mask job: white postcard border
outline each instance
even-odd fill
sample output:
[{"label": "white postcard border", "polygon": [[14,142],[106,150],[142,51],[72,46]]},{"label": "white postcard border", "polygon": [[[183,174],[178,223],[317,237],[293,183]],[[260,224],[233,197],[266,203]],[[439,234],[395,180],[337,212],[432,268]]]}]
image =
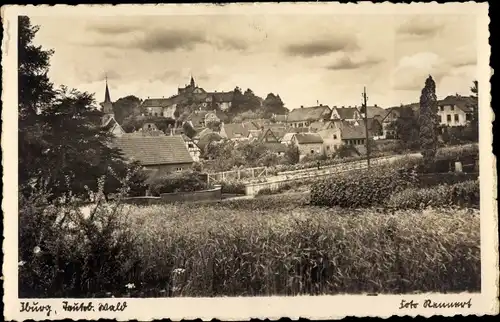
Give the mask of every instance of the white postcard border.
[{"label": "white postcard border", "polygon": [[[317,3],[295,4],[234,4],[221,6],[211,5],[126,5],[110,6],[104,5],[12,6],[2,7],[2,19],[4,26],[4,40],[2,45],[3,89],[2,95],[3,105],[2,114],[3,130],[2,141],[4,178],[2,208],[4,215],[4,265],[4,317],[9,320],[40,319],[92,319],[105,318],[149,320],[163,318],[175,320],[200,318],[204,320],[215,318],[222,320],[247,320],[251,318],[267,318],[272,319],[287,318],[333,319],[348,316],[368,316],[389,317],[393,315],[425,316],[440,315],[444,316],[498,314],[498,254],[495,156],[492,152],[492,123],[494,114],[490,106],[490,82],[491,69],[489,65],[490,53],[488,3],[444,3],[381,4],[363,3],[359,4]],[[481,256],[482,270],[480,294],[452,294],[380,295],[376,296],[358,295],[276,297],[169,298],[91,300],[95,303],[100,302],[114,303],[127,301],[127,307],[122,313],[64,313],[60,308],[62,304],[62,299],[40,299],[40,304],[50,304],[58,313],[47,317],[43,314],[26,314],[18,312],[22,301],[18,299],[17,218],[18,207],[17,200],[17,104],[17,15],[90,15],[94,16],[123,15],[173,14],[178,15],[237,14],[333,14],[339,14],[412,14],[425,13],[454,14],[463,13],[478,15],[478,65],[480,134],[481,212]],[[436,302],[445,301],[467,301],[471,298],[472,308],[456,309],[426,309],[421,307],[410,310],[397,310],[402,299],[423,302],[426,298]]]}]

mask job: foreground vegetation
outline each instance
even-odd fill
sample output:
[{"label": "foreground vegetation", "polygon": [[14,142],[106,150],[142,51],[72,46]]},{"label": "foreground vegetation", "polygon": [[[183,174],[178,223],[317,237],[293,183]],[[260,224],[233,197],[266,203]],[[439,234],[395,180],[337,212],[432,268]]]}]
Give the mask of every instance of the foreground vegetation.
[{"label": "foreground vegetation", "polygon": [[[25,263],[20,267],[21,283],[21,296],[59,297],[124,296],[235,296],[360,293],[455,292],[480,290],[479,212],[471,210],[446,210],[390,211],[331,209],[307,206],[308,195],[289,194],[203,204],[183,204],[141,207],[125,205],[116,217],[112,211],[98,212],[94,218],[101,218],[98,225],[81,225],[85,229],[59,228],[59,237],[48,243],[41,245],[36,254],[24,254]],[[40,230],[38,226],[32,228],[36,234]],[[79,223],[86,222],[79,216]],[[41,279],[46,285],[39,285]]]}]

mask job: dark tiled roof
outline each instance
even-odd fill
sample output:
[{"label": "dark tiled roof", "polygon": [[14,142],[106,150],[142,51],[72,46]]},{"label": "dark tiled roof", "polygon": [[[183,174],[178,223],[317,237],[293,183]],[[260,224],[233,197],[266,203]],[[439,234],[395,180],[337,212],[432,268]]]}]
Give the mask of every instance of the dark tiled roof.
[{"label": "dark tiled roof", "polygon": [[143,165],[155,165],[192,163],[193,160],[185,145],[185,143],[181,136],[168,136],[146,137],[137,137],[125,136],[114,139],[113,144],[122,151],[125,156],[131,159],[139,162]]},{"label": "dark tiled roof", "polygon": [[168,98],[149,98],[144,100],[142,104],[143,107],[155,107],[159,106],[163,107],[173,105],[171,104],[179,103],[182,99],[180,96],[176,95]]},{"label": "dark tiled roof", "polygon": [[299,144],[308,144],[319,143],[323,143],[323,140],[320,135],[313,133],[297,133],[295,136],[296,139]]},{"label": "dark tiled roof", "polygon": [[230,139],[248,137],[249,132],[248,128],[244,127],[242,124],[238,123],[229,123],[223,125],[226,134],[228,139]]},{"label": "dark tiled roof", "polygon": [[340,119],[344,120],[345,119],[354,119],[355,113],[356,112],[360,113],[359,112],[357,109],[357,108],[352,107],[349,107],[345,108],[338,108],[336,109],[340,117]]},{"label": "dark tiled roof", "polygon": [[328,106],[325,105],[323,106],[303,107],[294,109],[288,114],[287,121],[290,122],[311,121],[315,121],[326,118],[330,118],[331,111]]},{"label": "dark tiled roof", "polygon": [[444,100],[438,101],[438,105],[440,106],[445,105],[452,105],[456,106],[466,113],[469,113],[473,111],[473,107],[477,106],[477,100],[473,97],[468,97],[456,95],[449,95],[451,96],[447,96]]},{"label": "dark tiled roof", "polygon": [[341,129],[341,136],[342,140],[347,139],[365,139],[366,137],[366,133],[364,124],[357,125],[353,125],[346,123],[348,122],[343,122]]},{"label": "dark tiled roof", "polygon": [[381,118],[383,118],[386,116],[387,112],[387,110],[378,106],[369,106],[367,107],[368,113],[368,118],[372,118],[378,116]]}]

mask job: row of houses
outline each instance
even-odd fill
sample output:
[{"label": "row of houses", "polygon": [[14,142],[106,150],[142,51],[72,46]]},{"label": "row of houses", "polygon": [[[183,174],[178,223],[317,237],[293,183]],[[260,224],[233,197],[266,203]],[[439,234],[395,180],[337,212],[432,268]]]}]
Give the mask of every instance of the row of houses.
[{"label": "row of houses", "polygon": [[[366,107],[367,119],[359,107],[331,107],[321,104],[311,107],[301,107],[293,110],[287,115],[273,115],[270,120],[259,119],[229,124],[223,114],[218,115],[216,111],[199,109],[193,112],[185,119],[196,131],[196,135],[190,138],[184,133],[182,127],[172,128],[165,133],[157,129],[154,123],[147,123],[140,129],[132,133],[125,133],[114,117],[107,82],[106,84],[105,99],[102,105],[104,114],[101,125],[117,136],[113,144],[121,150],[128,159],[137,161],[156,175],[173,171],[180,171],[191,167],[193,163],[199,161],[203,151],[210,142],[229,140],[239,142],[249,142],[256,141],[263,144],[273,153],[281,155],[286,152],[287,146],[294,144],[299,148],[301,157],[308,155],[321,154],[332,155],[343,145],[351,146],[359,154],[365,154],[366,138],[381,139],[392,134],[389,125],[400,117],[404,117],[404,111],[410,109],[418,115],[419,105],[413,104],[385,109],[376,105]],[[470,120],[478,102],[474,98],[454,95],[438,102],[438,112],[442,123],[451,126],[464,125]],[[197,88],[192,80],[191,84],[179,90],[179,95],[187,90],[196,92]],[[210,123],[219,124],[218,128],[209,128]]]}]

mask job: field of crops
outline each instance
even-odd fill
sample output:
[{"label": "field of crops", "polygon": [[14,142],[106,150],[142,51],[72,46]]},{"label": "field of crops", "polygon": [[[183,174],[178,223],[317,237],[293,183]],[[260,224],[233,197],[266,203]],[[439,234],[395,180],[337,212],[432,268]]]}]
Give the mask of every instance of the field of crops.
[{"label": "field of crops", "polygon": [[135,250],[128,261],[138,263],[130,280],[135,287],[128,296],[230,296],[365,293],[453,292],[479,291],[480,285],[479,211],[465,209],[404,211],[358,210],[319,208],[304,205],[308,198],[303,194],[287,194],[244,200],[226,201],[207,204],[187,204],[141,207],[127,206],[130,227],[135,236]]}]

